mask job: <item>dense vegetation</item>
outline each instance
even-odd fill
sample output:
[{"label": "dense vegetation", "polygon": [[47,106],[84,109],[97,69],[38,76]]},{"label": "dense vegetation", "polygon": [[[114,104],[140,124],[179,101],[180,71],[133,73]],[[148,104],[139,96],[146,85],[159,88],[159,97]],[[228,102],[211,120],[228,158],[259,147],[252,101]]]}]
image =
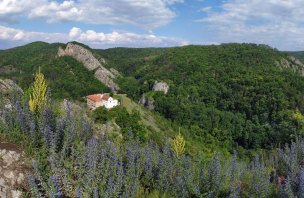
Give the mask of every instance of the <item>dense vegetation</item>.
[{"label": "dense vegetation", "polygon": [[125,107],[119,106],[118,106],[109,110],[103,107],[100,107],[95,110],[94,111],[94,121],[97,123],[106,123],[106,122],[111,120],[115,122],[121,129],[122,134],[126,134],[130,132],[130,130],[132,130],[132,134],[137,138],[142,141],[146,141],[147,139],[147,132],[145,126],[140,123],[141,118],[139,113],[135,110],[131,113],[128,112]]},{"label": "dense vegetation", "polygon": [[[288,69],[280,67],[275,63],[288,55],[263,45],[245,44],[228,44],[217,46],[189,46],[176,48],[150,49],[139,49],[117,48],[105,50],[92,50],[93,54],[106,59],[108,67],[114,67],[124,75],[117,80],[123,91],[137,102],[143,93],[153,98],[156,112],[148,113],[137,106],[125,96],[120,95],[123,105],[110,110],[99,108],[92,113],[80,108],[73,112],[70,102],[66,101],[63,105],[59,99],[67,98],[79,100],[85,95],[96,92],[108,91],[108,89],[93,77],[93,73],[85,69],[82,64],[70,57],[56,57],[57,49],[64,44],[49,44],[37,42],[29,45],[8,50],[0,51],[0,77],[13,79],[26,90],[25,95],[11,97],[12,107],[4,107],[0,97],[0,138],[21,144],[28,155],[33,157],[32,175],[27,178],[29,190],[27,197],[130,197],[304,197],[304,142],[303,138],[304,128],[304,94],[304,78]],[[46,99],[41,102],[30,102],[40,107],[31,111],[28,95],[33,95],[33,90],[28,88],[32,83],[39,66],[45,75],[50,91],[42,93]],[[120,139],[110,133],[100,134],[96,126],[112,123],[120,128]],[[171,139],[179,127],[181,134],[176,139],[185,137],[186,144],[177,156]],[[166,81],[170,86],[168,94],[150,91],[155,81]]]},{"label": "dense vegetation", "polygon": [[[304,81],[302,77],[290,70],[279,68],[276,62],[290,54],[280,52],[263,45],[247,44],[226,44],[217,46],[189,46],[173,48],[116,48],[104,50],[94,50],[90,49],[97,58],[104,57],[107,62],[106,67],[113,67],[123,74],[117,81],[123,92],[128,94],[134,101],[138,101],[142,94],[146,93],[153,98],[156,112],[173,122],[175,126],[180,126],[183,133],[192,147],[192,152],[196,153],[203,149],[210,154],[217,150],[232,152],[235,149],[242,153],[243,150],[275,147],[282,143],[289,142],[297,136],[303,134],[303,116],[304,108],[303,101]],[[28,45],[0,52],[0,78],[13,78],[25,91],[32,82],[34,72],[40,67],[42,72],[45,73],[53,98],[61,99],[66,98],[81,100],[83,96],[92,93],[110,91],[105,86],[93,77],[93,73],[85,69],[82,64],[70,57],[56,57],[58,47],[65,44],[51,44],[36,42]],[[169,92],[166,96],[160,92],[156,93],[150,92],[156,80],[163,80],[171,86]],[[301,58],[302,52],[293,52],[291,55]],[[76,43],[88,49],[88,46]]]},{"label": "dense vegetation", "polygon": [[156,107],[156,111],[160,113],[167,118],[179,124],[187,127],[188,138],[205,145],[212,144],[219,144],[222,148],[231,151],[236,148],[241,149],[273,148],[280,143],[288,142],[295,137],[303,134],[303,109],[304,78],[288,69],[281,69],[275,62],[288,55],[263,45],[247,44],[226,44],[217,46],[191,46],[163,49],[135,49],[121,48],[98,51],[101,55],[110,59],[109,66],[115,67],[127,77],[120,79],[120,87],[131,97],[138,101],[142,94],[150,91],[155,81],[162,80],[170,84],[169,94],[165,95],[161,92],[152,94]]},{"label": "dense vegetation", "polygon": [[303,197],[304,189],[304,170],[302,165],[304,154],[304,140],[298,139],[289,146],[274,151],[271,155],[263,156],[258,156],[250,163],[239,162],[236,152],[230,159],[223,159],[220,154],[215,154],[211,160],[198,161],[187,155],[176,157],[167,139],[163,139],[163,144],[158,145],[150,141],[143,143],[139,142],[131,130],[125,134],[122,142],[115,142],[106,135],[97,139],[93,134],[92,123],[86,117],[76,116],[70,107],[70,102],[65,102],[64,112],[55,108],[49,98],[41,111],[34,113],[29,110],[28,102],[26,97],[13,97],[12,108],[1,108],[0,137],[22,144],[28,154],[35,159],[32,163],[32,175],[27,178],[28,186],[30,190],[27,197],[95,197],[241,197]]},{"label": "dense vegetation", "polygon": [[65,98],[76,99],[80,100],[83,97],[89,94],[102,91],[106,92],[110,90],[95,78],[93,73],[84,68],[82,64],[70,57],[56,57],[59,46],[65,46],[62,44],[49,44],[41,42],[36,42],[24,46],[11,49],[0,52],[0,78],[12,78],[25,90],[28,88],[29,84],[33,82],[33,76],[40,66],[41,71],[46,75],[48,85],[52,91],[52,97],[61,99]]}]

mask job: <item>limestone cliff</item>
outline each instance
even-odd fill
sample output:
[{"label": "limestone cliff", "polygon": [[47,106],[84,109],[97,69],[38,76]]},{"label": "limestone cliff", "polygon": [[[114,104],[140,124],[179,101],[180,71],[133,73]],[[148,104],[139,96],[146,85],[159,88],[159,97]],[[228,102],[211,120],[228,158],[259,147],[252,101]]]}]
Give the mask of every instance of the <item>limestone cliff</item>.
[{"label": "limestone cliff", "polygon": [[302,76],[304,76],[304,65],[300,60],[295,58],[296,57],[290,56],[286,57],[288,58],[283,58],[279,61],[276,62],[276,63],[279,67],[284,68],[291,69],[293,72],[298,73]]},{"label": "limestone cliff", "polygon": [[155,109],[154,100],[152,97],[149,97],[144,94],[143,94],[139,101],[139,105],[140,104],[147,108],[148,110],[153,111]]},{"label": "limestone cliff", "polygon": [[96,59],[92,53],[87,49],[79,45],[72,43],[68,43],[65,49],[64,49],[60,47],[58,51],[58,56],[70,56],[74,58],[78,61],[82,63],[87,69],[91,71],[94,70],[95,72],[95,78],[96,78],[107,86],[114,92],[115,92],[119,89],[118,85],[114,82],[114,79],[120,74],[117,72],[113,72],[103,67],[102,62],[104,65],[105,61],[105,60],[101,58],[100,60]]},{"label": "limestone cliff", "polygon": [[163,94],[167,94],[169,90],[169,85],[165,82],[158,82],[156,81],[153,86],[152,90],[155,91],[161,91],[165,93]]},{"label": "limestone cliff", "polygon": [[9,94],[14,91],[18,92],[23,93],[22,89],[13,81],[9,79],[1,80],[0,78],[0,96],[4,96]]},{"label": "limestone cliff", "polygon": [[159,81],[155,81],[152,88],[152,92],[148,92],[143,94],[142,95],[138,103],[142,105],[151,111],[153,111],[155,108],[155,101],[153,97],[153,92],[157,91],[164,92],[162,93],[167,94],[169,90],[170,87],[169,86],[166,82],[162,81],[158,82]]}]

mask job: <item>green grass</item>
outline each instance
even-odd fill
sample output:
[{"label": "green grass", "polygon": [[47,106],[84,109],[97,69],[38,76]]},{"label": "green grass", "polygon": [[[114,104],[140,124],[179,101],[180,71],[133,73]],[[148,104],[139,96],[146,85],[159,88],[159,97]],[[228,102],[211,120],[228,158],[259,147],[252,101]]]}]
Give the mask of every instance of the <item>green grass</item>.
[{"label": "green grass", "polygon": [[125,95],[123,94],[119,94],[120,99],[121,101],[121,105],[126,108],[130,114],[133,110],[137,110],[140,114],[142,120],[142,124],[149,128],[147,129],[153,130],[150,132],[155,132],[159,135],[160,135],[164,136],[165,134],[171,136],[175,134],[176,134],[173,129],[173,128],[170,127],[171,123],[156,113],[148,110],[142,106],[132,100]]}]

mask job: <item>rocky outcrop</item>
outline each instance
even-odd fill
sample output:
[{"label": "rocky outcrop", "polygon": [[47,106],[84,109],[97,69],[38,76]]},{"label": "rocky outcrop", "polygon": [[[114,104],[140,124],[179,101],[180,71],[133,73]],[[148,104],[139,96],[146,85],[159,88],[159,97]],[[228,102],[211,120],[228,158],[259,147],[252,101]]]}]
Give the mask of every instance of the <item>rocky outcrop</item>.
[{"label": "rocky outcrop", "polygon": [[276,62],[277,66],[281,67],[282,68],[289,69],[296,73],[298,73],[302,76],[304,76],[304,64],[298,59],[292,56],[288,56],[287,58],[283,58],[279,61]]},{"label": "rocky outcrop", "polygon": [[158,82],[156,81],[153,86],[152,90],[155,91],[161,91],[165,93],[163,94],[167,94],[169,90],[169,85],[165,82]]},{"label": "rocky outcrop", "polygon": [[93,70],[101,66],[101,63],[95,58],[91,52],[83,47],[76,44],[70,43],[68,43],[65,49],[63,49],[60,47],[58,51],[58,56],[71,56],[80,62],[82,62],[87,69],[92,70]]},{"label": "rocky outcrop", "polygon": [[26,171],[23,153],[14,145],[9,143],[1,142],[0,143],[0,197],[7,198],[17,198],[21,197],[21,193],[20,189],[25,189],[25,182],[24,182],[26,175]]},{"label": "rocky outcrop", "polygon": [[58,56],[70,56],[74,58],[78,61],[81,62],[89,71],[95,70],[95,78],[96,78],[101,82],[107,86],[114,92],[115,92],[120,89],[119,88],[118,86],[115,82],[114,84],[114,79],[119,75],[118,72],[112,73],[114,72],[110,71],[104,67],[103,67],[102,63],[105,64],[105,60],[101,58],[100,60],[97,60],[92,53],[87,49],[79,45],[72,43],[68,43],[65,49],[64,49],[60,47],[58,51]]},{"label": "rocky outcrop", "polygon": [[152,97],[148,97],[144,94],[143,94],[139,101],[139,104],[143,105],[145,107],[151,111],[153,111],[155,109],[154,100]]},{"label": "rocky outcrop", "polygon": [[[3,121],[3,115],[4,109],[11,110],[12,108],[12,103],[15,103],[12,101],[14,101],[22,95],[23,93],[22,89],[13,81],[9,79],[5,79],[5,80],[0,79],[0,122]],[[0,171],[1,173],[1,168]],[[0,197],[1,198],[1,195]]]},{"label": "rocky outcrop", "polygon": [[113,69],[115,68],[110,68],[110,70],[116,77],[121,75],[120,74],[117,70]]},{"label": "rocky outcrop", "polygon": [[3,74],[7,74],[12,73],[17,71],[17,69],[12,65],[8,65],[4,66],[1,66],[0,69],[0,73]]},{"label": "rocky outcrop", "polygon": [[[148,92],[143,94],[142,93],[141,99],[140,97],[139,104],[140,104],[147,108],[148,110],[153,111],[155,108],[155,102],[153,98],[153,92]],[[169,90],[169,86],[166,82],[162,81],[161,82],[155,81],[153,85],[152,91],[159,91],[165,93],[163,94],[167,94]],[[148,82],[144,82],[145,84]]]},{"label": "rocky outcrop", "polygon": [[7,95],[14,91],[21,93],[23,93],[22,89],[13,81],[9,79],[1,80],[0,78],[0,97],[1,95],[3,96]]}]

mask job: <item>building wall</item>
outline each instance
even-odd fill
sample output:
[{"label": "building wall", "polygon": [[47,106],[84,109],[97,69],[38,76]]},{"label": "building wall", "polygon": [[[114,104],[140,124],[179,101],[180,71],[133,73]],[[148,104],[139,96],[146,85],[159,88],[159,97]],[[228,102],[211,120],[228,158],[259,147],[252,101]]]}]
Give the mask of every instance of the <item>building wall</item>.
[{"label": "building wall", "polygon": [[96,108],[96,104],[95,101],[93,101],[87,98],[87,104],[88,108],[94,110]]},{"label": "building wall", "polygon": [[105,107],[109,109],[114,107],[118,105],[118,100],[114,99],[111,97],[110,97],[108,101],[105,103]]}]

